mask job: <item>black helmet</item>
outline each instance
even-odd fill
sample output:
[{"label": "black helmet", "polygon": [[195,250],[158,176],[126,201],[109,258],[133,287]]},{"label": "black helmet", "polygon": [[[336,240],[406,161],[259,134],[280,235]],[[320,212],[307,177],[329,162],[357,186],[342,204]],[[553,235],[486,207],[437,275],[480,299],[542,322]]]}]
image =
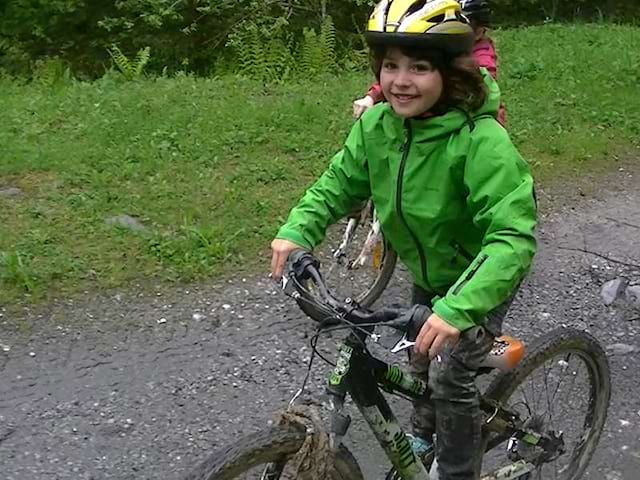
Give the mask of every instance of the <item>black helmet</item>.
[{"label": "black helmet", "polygon": [[475,25],[488,27],[491,23],[492,11],[487,0],[458,0],[461,6],[463,14]]}]

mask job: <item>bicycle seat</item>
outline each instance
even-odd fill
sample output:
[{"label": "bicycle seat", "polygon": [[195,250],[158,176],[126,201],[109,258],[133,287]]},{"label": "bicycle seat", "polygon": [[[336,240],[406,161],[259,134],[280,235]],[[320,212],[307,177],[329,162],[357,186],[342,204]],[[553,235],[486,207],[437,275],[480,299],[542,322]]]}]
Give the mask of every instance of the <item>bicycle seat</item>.
[{"label": "bicycle seat", "polygon": [[525,352],[525,347],[523,342],[515,338],[505,335],[495,338],[492,349],[489,354],[479,367],[482,369],[492,369],[497,368],[503,372],[507,372],[515,368],[524,356]]}]

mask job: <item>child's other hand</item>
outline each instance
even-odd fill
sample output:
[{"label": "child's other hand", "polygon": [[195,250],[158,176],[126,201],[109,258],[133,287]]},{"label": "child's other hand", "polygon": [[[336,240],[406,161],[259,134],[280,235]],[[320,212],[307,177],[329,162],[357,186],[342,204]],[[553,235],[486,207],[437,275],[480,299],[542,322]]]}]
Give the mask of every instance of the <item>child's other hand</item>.
[{"label": "child's other hand", "polygon": [[422,327],[417,337],[415,347],[418,352],[423,355],[428,355],[431,360],[438,355],[447,344],[453,345],[458,341],[460,334],[460,330],[450,325],[435,314],[431,314],[426,322]]},{"label": "child's other hand", "polygon": [[372,107],[374,104],[373,98],[368,95],[364,97],[353,102],[353,116],[355,119],[359,119],[365,111]]}]

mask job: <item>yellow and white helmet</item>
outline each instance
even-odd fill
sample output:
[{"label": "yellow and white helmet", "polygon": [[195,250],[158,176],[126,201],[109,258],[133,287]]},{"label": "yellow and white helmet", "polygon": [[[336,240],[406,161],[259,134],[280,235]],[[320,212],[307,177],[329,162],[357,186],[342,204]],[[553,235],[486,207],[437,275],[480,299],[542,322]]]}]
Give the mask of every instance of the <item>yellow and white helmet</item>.
[{"label": "yellow and white helmet", "polygon": [[475,36],[467,18],[462,14],[461,7],[457,0],[381,0],[376,6],[370,17],[365,37],[370,46],[400,46],[439,49],[453,56],[472,52]]}]

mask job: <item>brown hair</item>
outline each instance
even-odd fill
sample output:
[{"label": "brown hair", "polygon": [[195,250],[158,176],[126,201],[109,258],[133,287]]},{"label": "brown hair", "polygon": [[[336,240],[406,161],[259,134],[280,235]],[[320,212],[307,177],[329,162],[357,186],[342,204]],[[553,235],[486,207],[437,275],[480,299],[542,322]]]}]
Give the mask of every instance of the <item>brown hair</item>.
[{"label": "brown hair", "polygon": [[[415,48],[398,47],[403,54],[412,58],[422,60],[427,60],[439,71],[443,78],[443,94],[431,110],[435,114],[443,114],[452,109],[460,109],[471,112],[481,107],[485,102],[487,95],[487,89],[477,63],[471,54],[449,57],[439,50],[431,50]],[[383,60],[389,47],[380,47],[372,50],[372,66],[373,72],[379,82]]]}]

